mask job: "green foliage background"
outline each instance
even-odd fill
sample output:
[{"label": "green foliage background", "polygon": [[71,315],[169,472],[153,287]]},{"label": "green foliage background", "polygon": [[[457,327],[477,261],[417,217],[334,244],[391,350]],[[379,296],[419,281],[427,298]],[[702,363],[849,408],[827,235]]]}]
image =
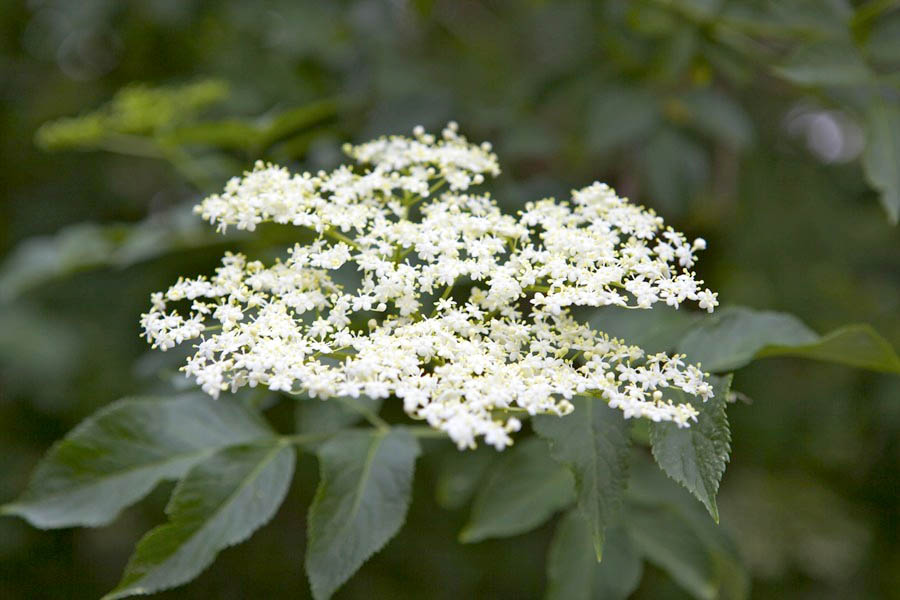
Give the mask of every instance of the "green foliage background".
[{"label": "green foliage background", "polygon": [[[868,322],[896,348],[900,343],[900,231],[890,224],[900,205],[899,10],[893,2],[734,2],[707,0],[574,2],[451,1],[341,2],[152,0],[4,1],[0,10],[0,282],[0,501],[18,496],[37,460],[54,441],[96,409],[122,396],[169,387],[154,375],[163,362],[138,339],[137,319],[150,294],[182,274],[208,272],[226,245],[255,243],[235,238],[210,243],[206,230],[174,211],[261,157],[311,169],[336,165],[341,142],[457,120],[472,140],[492,140],[505,170],[495,192],[507,208],[601,180],[660,213],[676,228],[711,242],[698,267],[724,303],[792,313],[821,333],[852,322]],[[747,400],[729,406],[733,452],[718,498],[721,528],[732,534],[753,578],[752,597],[885,598],[900,587],[898,491],[900,487],[900,379],[830,364],[781,357],[759,360],[737,372],[732,386]],[[457,535],[469,521],[465,482],[446,475],[499,459],[489,449],[460,457],[453,451],[424,453],[418,464],[410,516],[401,533],[336,595],[340,598],[540,598],[546,583],[544,562],[555,526],[549,523],[516,538],[457,544]],[[48,532],[9,518],[0,519],[0,598],[93,598],[113,588],[139,535],[161,521],[167,486],[105,528]],[[297,475],[277,518],[247,543],[225,551],[198,580],[160,597],[308,597],[303,567],[306,511],[314,492],[316,461],[304,454],[296,465]],[[36,132],[45,121],[95,110],[128,84],[170,85],[211,79],[227,83],[202,89],[219,103],[190,112],[197,98],[179,98],[176,109],[148,94],[127,94],[102,117],[125,138],[100,139],[93,128]],[[646,566],[637,598],[679,598],[686,594],[654,567]],[[53,243],[22,242],[62,231]],[[47,153],[77,145],[96,151]],[[156,218],[137,230],[126,225]]]}]

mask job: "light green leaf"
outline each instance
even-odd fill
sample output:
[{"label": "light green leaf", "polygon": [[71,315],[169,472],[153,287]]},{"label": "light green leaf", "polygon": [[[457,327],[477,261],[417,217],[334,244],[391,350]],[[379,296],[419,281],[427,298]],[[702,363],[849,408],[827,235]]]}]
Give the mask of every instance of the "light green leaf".
[{"label": "light green leaf", "polygon": [[630,444],[626,422],[619,412],[609,408],[602,400],[577,398],[573,402],[575,409],[571,414],[564,417],[540,415],[531,420],[535,431],[549,442],[552,456],[572,469],[575,477],[578,506],[588,522],[596,556],[600,561],[604,542],[604,531],[608,525],[614,523],[620,509],[624,492],[626,486]]},{"label": "light green leaf", "polygon": [[121,510],[149,493],[161,480],[179,478],[195,464],[222,448],[273,436],[271,430],[255,415],[237,403],[226,399],[216,400],[204,395],[192,395],[171,400],[153,399],[125,399],[108,406],[83,422],[53,447],[39,464],[27,489],[19,499],[3,507],[3,513],[21,516],[37,527],[99,526],[111,522]]},{"label": "light green leaf", "polygon": [[548,552],[546,600],[590,600],[596,598],[615,600],[628,598],[639,585],[643,570],[642,560],[625,530],[619,527],[610,528],[607,533],[606,548],[603,562],[597,563],[593,556],[590,528],[579,511],[573,510],[566,514],[558,524]]},{"label": "light green leaf", "polygon": [[696,598],[706,600],[717,598],[718,580],[714,562],[703,542],[675,509],[667,505],[654,507],[635,504],[629,504],[626,511],[625,524],[638,552],[650,562],[667,572],[673,580]]},{"label": "light green leaf", "polygon": [[650,436],[652,452],[658,464],[667,475],[684,486],[705,505],[713,519],[718,523],[719,517],[716,502],[716,495],[730,454],[730,432],[725,407],[731,380],[731,375],[712,379],[714,397],[705,402],[694,398],[689,398],[681,391],[673,392],[675,403],[689,402],[699,411],[698,420],[687,428],[680,428],[672,423],[650,423]]},{"label": "light green leaf", "polygon": [[797,47],[783,63],[774,69],[775,73],[793,83],[804,86],[849,86],[864,85],[873,82],[874,76],[850,40],[830,39],[807,43]]},{"label": "light green leaf", "polygon": [[159,138],[162,143],[174,145],[207,145],[221,148],[243,150],[251,148],[260,137],[260,131],[257,125],[240,119],[232,118],[219,121],[204,121],[185,124],[163,134]]},{"label": "light green leaf", "polygon": [[318,600],[329,598],[374,553],[396,534],[404,521],[409,504],[415,459],[419,453],[418,442],[404,430],[380,431],[353,431],[340,432],[318,449],[321,477],[315,498],[309,510],[306,567],[314,597]]},{"label": "light green leaf", "polygon": [[120,584],[103,599],[110,600],[167,589],[190,581],[212,563],[219,551],[246,540],[253,532],[270,520],[283,500],[292,478],[295,460],[295,448],[274,440],[268,443],[227,448],[195,466],[177,486],[166,510],[170,522],[152,530],[142,538],[128,564]]},{"label": "light green leaf", "polygon": [[794,356],[838,363],[860,368],[892,373],[900,373],[900,359],[890,344],[867,325],[850,325],[820,337],[797,318],[787,314],[734,307],[720,310],[704,320],[687,334],[678,345],[677,351],[687,354],[689,361],[702,363],[704,369],[714,372],[732,371],[757,358],[776,356]]},{"label": "light green leaf", "polygon": [[487,479],[476,497],[469,521],[460,534],[460,541],[466,543],[479,541],[492,537],[505,537],[527,532],[543,523],[556,512],[574,502],[575,496],[572,472],[552,458],[546,442],[538,438],[532,438],[517,443],[512,449],[507,451],[499,462],[491,470]]},{"label": "light green leaf", "polygon": [[897,106],[879,102],[872,105],[868,110],[866,116],[866,144],[862,157],[862,163],[866,178],[872,186],[880,192],[880,200],[892,224],[897,224],[900,219],[900,110]]}]

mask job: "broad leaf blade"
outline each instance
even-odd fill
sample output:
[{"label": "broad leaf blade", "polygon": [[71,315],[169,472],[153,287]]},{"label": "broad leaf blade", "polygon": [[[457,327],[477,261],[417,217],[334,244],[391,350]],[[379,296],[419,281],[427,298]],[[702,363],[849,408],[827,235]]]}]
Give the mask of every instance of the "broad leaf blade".
[{"label": "broad leaf blade", "polygon": [[699,411],[698,420],[687,428],[678,428],[674,423],[652,423],[650,430],[652,453],[658,464],[668,476],[681,484],[703,503],[715,521],[719,521],[716,496],[730,454],[730,432],[725,407],[732,376],[713,379],[714,397],[704,402],[697,399],[688,400],[682,392],[676,392],[675,403],[689,402]]},{"label": "broad leaf blade", "polygon": [[273,516],[287,492],[294,470],[295,452],[293,447],[274,440],[270,443],[232,447],[223,450],[193,468],[175,489],[167,511],[171,521],[152,530],[143,537],[127,566],[120,585],[104,598],[110,600],[172,588],[191,580],[212,563],[220,550],[243,541]]},{"label": "broad leaf blade", "polygon": [[670,351],[691,329],[703,321],[704,316],[698,313],[693,313],[684,309],[676,310],[669,307],[658,305],[650,310],[633,310],[612,306],[603,307],[593,312],[590,322],[592,328],[640,347],[650,353]]},{"label": "broad leaf blade", "polygon": [[[136,223],[95,224],[83,223],[71,225],[50,236],[44,236],[28,239],[14,249],[0,267],[0,301],[9,301],[29,290],[53,280],[86,270],[109,267],[124,267],[171,252],[223,244],[228,241],[194,216],[190,205],[180,205]],[[245,235],[240,232],[233,232],[228,235],[237,240]]]},{"label": "broad leaf blade", "polygon": [[756,357],[781,356],[793,356],[839,363],[872,370],[893,373],[900,373],[900,359],[890,344],[868,325],[861,324],[847,326],[826,334],[817,341],[808,345],[785,346],[772,345],[764,347],[756,353]]},{"label": "broad leaf blade", "polygon": [[204,395],[190,395],[171,400],[149,399],[125,399],[108,406],[83,422],[52,448],[38,466],[27,489],[19,499],[3,508],[4,513],[22,516],[35,526],[43,528],[103,525],[113,520],[121,510],[149,493],[161,480],[178,478],[195,464],[222,448],[272,436],[271,431],[258,417],[239,404],[225,399],[216,401]]},{"label": "broad leaf blade", "polygon": [[717,597],[719,583],[714,561],[704,544],[678,512],[669,506],[655,506],[629,505],[625,522],[628,531],[638,551],[650,562],[656,565],[668,573],[674,581],[695,597],[704,600],[712,600]]},{"label": "broad leaf blade", "polygon": [[301,433],[326,433],[335,432],[353,425],[364,419],[359,409],[354,411],[353,405],[377,414],[381,408],[382,400],[363,397],[355,398],[347,398],[347,402],[353,402],[349,406],[338,397],[325,400],[305,397],[299,400],[295,412],[296,432]]},{"label": "broad leaf blade", "polygon": [[[715,597],[721,600],[742,600],[749,595],[750,579],[734,542],[723,528],[713,523],[706,512],[684,488],[665,476],[649,457],[642,454],[635,457],[629,482],[627,505],[666,511],[661,515],[657,515],[659,527],[666,527],[668,523],[684,537],[684,544],[688,549],[684,554],[685,559],[694,556],[695,566],[691,569],[695,573],[705,571],[707,567],[712,566],[712,574],[700,578],[713,577],[710,581],[715,588]],[[708,554],[708,560],[697,559],[699,551],[696,547],[698,540]],[[666,569],[665,564],[674,565],[674,561],[662,559],[658,554],[653,562]]]},{"label": "broad leaf blade", "polygon": [[575,499],[573,475],[570,470],[551,458],[546,442],[536,437],[518,443],[492,468],[488,478],[476,497],[469,522],[460,534],[460,541],[465,543],[478,541],[492,537],[506,537],[526,532],[543,523],[557,511],[571,504]]},{"label": "broad leaf blade", "polygon": [[787,345],[807,344],[817,341],[818,335],[795,317],[784,313],[754,310],[742,307],[729,307],[704,320],[684,337],[678,345],[678,351],[685,354],[691,362],[700,362],[705,370],[716,372],[730,371],[749,363],[763,346],[774,344]]},{"label": "broad leaf blade", "polygon": [[330,597],[374,553],[396,534],[404,521],[409,504],[415,459],[419,453],[418,442],[408,433],[400,429],[388,432],[368,431],[347,431],[339,433],[318,449],[321,477],[317,492],[309,511],[306,567],[314,597],[320,600]]},{"label": "broad leaf blade", "polygon": [[691,362],[700,362],[705,370],[720,372],[735,370],[757,358],[773,356],[795,356],[832,362],[884,372],[900,373],[900,358],[889,344],[868,325],[850,325],[820,337],[794,316],[783,313],[760,311],[742,307],[729,307],[702,321],[687,334],[678,345],[677,350],[686,354]]},{"label": "broad leaf blade", "polygon": [[594,560],[590,530],[580,511],[573,510],[566,514],[558,524],[547,556],[547,600],[590,600],[596,598],[615,600],[628,598],[639,585],[643,570],[642,560],[625,531],[618,527],[612,528],[607,532],[605,559],[599,563]]},{"label": "broad leaf blade", "polygon": [[482,445],[475,449],[465,452],[461,452],[454,447],[444,454],[439,465],[435,483],[435,499],[439,506],[448,510],[455,510],[460,508],[470,501],[484,480],[489,469],[501,459],[501,454],[493,448]]},{"label": "broad leaf blade", "polygon": [[535,431],[549,442],[552,456],[573,470],[575,478],[578,505],[589,525],[596,555],[599,561],[602,555],[605,528],[614,522],[621,507],[624,491],[626,487],[629,456],[629,440],[627,423],[620,413],[609,408],[602,400],[577,398],[573,402],[575,409],[572,414],[562,417],[543,415],[535,417],[532,422]]}]

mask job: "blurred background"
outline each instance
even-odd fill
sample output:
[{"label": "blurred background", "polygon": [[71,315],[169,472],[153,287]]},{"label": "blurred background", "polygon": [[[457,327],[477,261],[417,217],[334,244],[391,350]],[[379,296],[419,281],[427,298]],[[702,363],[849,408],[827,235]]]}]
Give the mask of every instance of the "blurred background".
[{"label": "blurred background", "polygon": [[[217,238],[183,209],[262,157],[307,170],[339,165],[341,143],[457,121],[471,140],[492,140],[505,171],[492,190],[507,209],[599,180],[658,212],[675,228],[710,241],[697,269],[724,303],[793,313],[821,333],[851,322],[867,322],[900,347],[900,230],[893,225],[900,202],[897,155],[883,153],[900,139],[900,6],[891,1],[613,0],[602,2],[482,0],[239,1],[235,0],[1,0],[0,22],[0,503],[16,497],[45,449],[80,420],[116,398],[171,387],[154,374],[166,364],[139,339],[138,319],[151,293],[182,275],[209,272],[226,248],[243,247],[261,257],[274,255],[281,231],[263,232],[261,239]],[[765,359],[737,372],[734,385],[748,400],[730,406],[734,451],[721,488],[722,527],[732,535],[752,576],[752,598],[889,598],[900,590],[900,378],[795,359]],[[337,594],[337,598],[538,598],[552,523],[519,538],[461,546],[455,538],[466,517],[466,485],[453,482],[453,455],[436,452],[420,461],[410,519],[400,534]],[[137,538],[162,519],[166,487],[103,529],[37,532],[18,520],[0,519],[0,598],[96,598],[114,586]],[[307,455],[278,518],[247,543],[226,551],[198,580],[162,598],[305,598],[309,594],[302,566],[305,512],[314,490],[316,463]],[[648,566],[636,598],[687,598],[660,572]],[[161,94],[133,87],[95,118],[39,129],[46,121],[93,112],[133,83],[165,87]],[[495,459],[489,452],[471,460],[481,465]]]}]

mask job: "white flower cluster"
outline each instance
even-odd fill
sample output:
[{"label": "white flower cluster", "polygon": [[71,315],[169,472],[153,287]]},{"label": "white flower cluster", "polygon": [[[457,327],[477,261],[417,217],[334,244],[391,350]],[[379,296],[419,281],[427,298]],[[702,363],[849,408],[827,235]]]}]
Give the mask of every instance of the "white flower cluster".
[{"label": "white flower cluster", "polygon": [[[283,168],[258,163],[253,171],[229,182],[224,193],[206,198],[196,210],[222,231],[229,225],[252,231],[261,222],[289,223],[314,231],[312,243],[295,245],[284,260],[270,266],[228,253],[212,278],[181,279],[165,292],[152,295],[152,309],[141,318],[147,340],[163,351],[187,340],[198,340],[184,369],[211,396],[247,385],[317,397],[398,397],[409,415],[447,433],[460,448],[473,447],[479,437],[500,450],[512,442],[510,434],[521,427],[515,413],[567,415],[574,395],[596,396],[629,416],[687,425],[698,414],[690,404],[676,404],[665,398],[667,389],[678,389],[706,400],[714,394],[703,373],[680,356],[650,355],[575,321],[569,307],[613,305],[645,309],[660,301],[675,307],[690,299],[711,312],[717,299],[690,271],[704,240],[687,241],[651,211],[630,203],[599,182],[573,193],[571,203],[546,200],[527,204],[517,217],[502,214],[491,196],[470,189],[500,171],[489,144],[471,145],[451,122],[438,139],[416,127],[413,138],[390,137],[345,149],[364,169],[342,167],[330,173],[292,175]],[[186,317],[169,305],[184,302]]]}]

